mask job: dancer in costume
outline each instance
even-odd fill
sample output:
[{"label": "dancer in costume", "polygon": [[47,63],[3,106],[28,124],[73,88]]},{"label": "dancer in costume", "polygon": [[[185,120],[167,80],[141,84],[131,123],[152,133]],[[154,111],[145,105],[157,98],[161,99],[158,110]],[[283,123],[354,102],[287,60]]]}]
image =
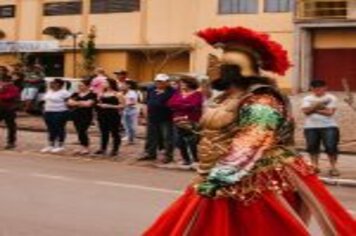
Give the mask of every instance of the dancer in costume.
[{"label": "dancer in costume", "polygon": [[199,32],[199,36],[212,46],[221,48],[224,52],[221,58],[212,57],[210,61],[214,64],[209,70],[213,87],[223,92],[208,107],[201,120],[198,176],[179,199],[163,213],[160,217],[143,235],[148,236],[279,236],[287,235],[300,236],[311,235],[307,224],[313,216],[325,236],[356,236],[356,222],[327,190],[314,173],[314,169],[304,162],[303,158],[292,149],[293,123],[290,112],[288,99],[282,95],[271,79],[261,75],[261,71],[268,71],[283,75],[290,66],[286,51],[277,43],[269,39],[267,35],[241,27],[209,29]]}]

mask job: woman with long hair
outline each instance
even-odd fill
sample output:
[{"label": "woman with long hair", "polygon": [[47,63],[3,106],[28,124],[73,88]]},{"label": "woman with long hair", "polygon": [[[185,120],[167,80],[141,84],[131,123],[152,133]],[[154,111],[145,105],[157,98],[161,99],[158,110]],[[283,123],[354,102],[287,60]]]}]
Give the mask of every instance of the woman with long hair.
[{"label": "woman with long hair", "polygon": [[261,75],[262,69],[283,75],[290,66],[286,53],[279,44],[269,39],[267,35],[240,27],[229,28],[225,27],[221,29],[210,29],[199,32],[198,35],[212,45],[221,48],[224,52],[221,58],[213,57],[210,61],[214,63],[209,70],[213,88],[223,92],[209,104],[200,122],[199,164],[198,176],[179,199],[143,234],[147,236],[179,236],[183,235],[236,236],[277,236],[282,235],[305,236],[312,235],[308,227],[309,217],[314,217],[324,235],[356,236],[356,222],[352,217],[328,191],[318,178],[313,167],[305,163],[302,156],[292,148],[293,130],[293,121],[290,112],[288,99],[283,95],[271,79]]},{"label": "woman with long hair", "polygon": [[135,81],[131,80],[127,80],[122,84],[122,88],[123,96],[125,100],[125,106],[122,113],[122,122],[125,132],[126,137],[125,137],[127,140],[129,145],[130,145],[134,144],[136,136],[136,132],[138,120],[139,110],[138,105],[139,107],[139,94],[137,90],[137,85]]},{"label": "woman with long hair", "polygon": [[112,139],[112,148],[109,154],[111,157],[116,158],[118,154],[119,148],[121,143],[120,128],[121,117],[119,112],[123,107],[124,102],[123,102],[118,93],[118,89],[116,81],[111,79],[107,79],[105,83],[103,83],[103,92],[99,95],[97,105],[97,117],[100,131],[101,135],[101,142],[100,149],[94,154],[99,155],[106,155],[111,135]]},{"label": "woman with long hair", "polygon": [[81,147],[82,148],[75,153],[82,155],[86,155],[90,153],[89,146],[90,146],[90,142],[89,138],[88,131],[93,121],[93,113],[96,102],[97,97],[95,93],[90,90],[90,80],[84,80],[79,83],[78,87],[78,91],[72,95],[68,101],[68,104],[71,109],[71,117],[73,121],[78,137]]},{"label": "woman with long hair", "polygon": [[172,96],[168,102],[168,106],[170,107],[173,112],[173,120],[175,125],[177,137],[176,136],[177,145],[180,151],[183,161],[183,166],[190,166],[194,163],[198,163],[197,150],[197,145],[198,139],[197,135],[194,131],[195,127],[197,126],[202,114],[203,97],[202,93],[198,91],[199,83],[196,78],[187,76],[182,76],[178,82],[178,86],[179,90]]}]

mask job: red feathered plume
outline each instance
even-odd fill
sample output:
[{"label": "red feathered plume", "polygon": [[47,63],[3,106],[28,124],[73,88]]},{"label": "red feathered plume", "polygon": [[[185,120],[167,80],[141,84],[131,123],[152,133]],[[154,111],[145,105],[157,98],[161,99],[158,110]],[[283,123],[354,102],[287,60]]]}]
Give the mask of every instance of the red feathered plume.
[{"label": "red feathered plume", "polygon": [[280,75],[285,75],[286,71],[290,68],[291,64],[288,58],[287,53],[280,44],[276,42],[271,40],[267,34],[262,33],[258,32],[242,27],[224,27],[222,28],[209,28],[198,32],[197,35],[202,38],[208,43],[213,46],[218,44],[240,46],[243,48],[247,48],[258,54],[262,62],[261,69],[269,71],[276,73]]}]

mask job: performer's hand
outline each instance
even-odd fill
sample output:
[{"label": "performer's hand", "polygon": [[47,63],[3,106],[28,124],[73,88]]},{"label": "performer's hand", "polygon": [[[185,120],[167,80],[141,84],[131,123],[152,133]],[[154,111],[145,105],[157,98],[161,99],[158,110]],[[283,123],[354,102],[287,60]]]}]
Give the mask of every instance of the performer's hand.
[{"label": "performer's hand", "polygon": [[228,187],[224,187],[218,190],[217,190],[216,194],[216,198],[224,198],[235,197],[236,195],[236,191],[234,186],[230,186]]},{"label": "performer's hand", "polygon": [[202,196],[210,198],[214,198],[216,197],[216,193],[219,188],[219,185],[216,184],[208,181],[205,181],[195,185],[194,187],[198,193]]},{"label": "performer's hand", "polygon": [[192,184],[193,186],[197,185],[205,181],[206,181],[206,177],[199,175],[197,176],[194,178],[193,177]]}]

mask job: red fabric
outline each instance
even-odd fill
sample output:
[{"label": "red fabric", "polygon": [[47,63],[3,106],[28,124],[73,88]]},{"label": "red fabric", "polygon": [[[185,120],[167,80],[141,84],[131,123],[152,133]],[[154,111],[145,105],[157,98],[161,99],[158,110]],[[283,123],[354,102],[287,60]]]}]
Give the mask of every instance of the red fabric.
[{"label": "red fabric", "polygon": [[[191,187],[167,210],[166,210],[156,222],[142,235],[147,236],[180,236],[184,235],[195,236],[277,236],[282,235],[305,236],[311,235],[306,230],[276,198],[274,194],[270,192],[265,192],[260,199],[248,205],[245,205],[238,201],[231,199],[210,199],[199,196]],[[356,222],[352,218],[328,192],[321,182],[314,176],[305,178],[305,182],[312,190],[316,197],[322,204],[328,212],[338,231],[340,236],[352,236],[356,235]],[[299,198],[292,192],[285,196],[292,206],[297,206]]]},{"label": "red fabric", "polygon": [[347,236],[356,235],[356,221],[352,217],[341,205],[330,193],[318,179],[314,174],[310,176],[304,177],[305,182],[308,186],[315,196],[321,203],[325,208],[333,222],[337,230],[341,236]]}]

